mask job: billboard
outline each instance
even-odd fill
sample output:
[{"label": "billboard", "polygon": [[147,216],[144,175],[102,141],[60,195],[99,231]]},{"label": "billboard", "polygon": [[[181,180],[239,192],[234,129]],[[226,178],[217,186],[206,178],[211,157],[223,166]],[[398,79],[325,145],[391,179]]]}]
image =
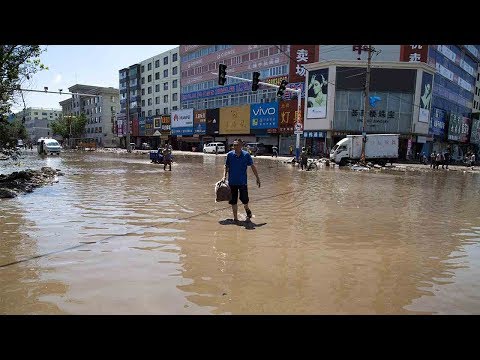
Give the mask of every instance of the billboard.
[{"label": "billboard", "polygon": [[326,118],[327,110],[328,86],[328,68],[311,71],[309,72],[308,87],[307,115],[307,119],[318,118]]},{"label": "billboard", "polygon": [[161,118],[161,126],[160,131],[162,135],[170,135],[171,133],[171,119],[169,115],[162,115]]},{"label": "billboard", "polygon": [[468,138],[470,130],[471,119],[462,116],[454,113],[450,113],[449,123],[448,130],[448,140],[458,141],[459,142],[464,143],[468,142]]},{"label": "billboard", "polygon": [[480,120],[473,120],[472,124],[470,140],[470,143],[480,145]]},{"label": "billboard", "polygon": [[250,109],[250,129],[278,129],[278,102],[268,102],[270,103],[251,104]]},{"label": "billboard", "polygon": [[422,77],[421,91],[420,102],[419,117],[418,121],[420,122],[429,123],[430,117],[430,112],[432,100],[432,89],[433,75],[424,71]]},{"label": "billboard", "polygon": [[145,135],[148,136],[152,136],[154,132],[153,126],[154,122],[153,118],[152,117],[148,117],[146,118],[145,127]]},{"label": "billboard", "polygon": [[318,62],[319,52],[319,45],[290,45],[290,56],[293,61],[290,61],[289,74],[289,83],[300,82],[305,82],[306,70],[303,65],[314,62]]},{"label": "billboard", "polygon": [[139,123],[138,119],[133,119],[132,124],[132,136],[139,136]]},{"label": "billboard", "polygon": [[215,109],[207,109],[206,112],[206,134],[210,135],[214,135],[219,134],[219,109],[217,108]]},{"label": "billboard", "polygon": [[194,113],[194,134],[202,135],[206,134],[206,110],[195,110]]},{"label": "billboard", "polygon": [[172,111],[171,118],[171,129],[172,135],[193,135],[193,109],[184,109],[182,110],[178,110]]},{"label": "billboard", "polygon": [[139,136],[145,136],[146,134],[145,129],[146,131],[146,119],[144,117],[140,117],[139,120]]},{"label": "billboard", "polygon": [[[287,101],[281,101],[279,104],[279,132],[283,134],[293,134],[295,129],[294,128],[298,114],[297,115],[298,109],[298,100],[289,100]],[[303,124],[304,103],[302,100],[301,105],[301,115],[300,119]]]},{"label": "billboard", "polygon": [[250,134],[250,105],[244,105],[242,106],[236,106],[232,107],[220,108],[220,119],[219,130],[220,134]]},{"label": "billboard", "polygon": [[429,129],[429,134],[440,138],[443,139],[445,138],[446,130],[446,112],[443,110],[437,108],[433,108],[432,115],[430,122]]}]

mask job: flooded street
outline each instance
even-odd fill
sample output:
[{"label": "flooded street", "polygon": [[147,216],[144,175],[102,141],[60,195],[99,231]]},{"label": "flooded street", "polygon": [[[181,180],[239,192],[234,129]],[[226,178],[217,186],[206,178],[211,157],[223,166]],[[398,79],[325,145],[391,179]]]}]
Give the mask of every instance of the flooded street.
[{"label": "flooded street", "polygon": [[[163,172],[163,166],[151,163],[147,155],[74,152],[42,158],[31,152],[21,159],[19,166],[0,164],[0,175],[31,167],[49,166],[65,173],[58,182],[13,199],[0,199],[0,314],[480,314],[480,175],[460,171],[418,172],[361,172],[329,167],[307,172],[273,159],[254,159],[263,187],[257,188],[252,171],[248,170],[250,205],[254,215],[251,223],[233,224],[225,220],[232,218],[231,205],[214,202],[214,185],[223,175],[224,156],[193,154],[176,156],[171,172]],[[239,206],[240,218],[245,219],[243,206]]]}]

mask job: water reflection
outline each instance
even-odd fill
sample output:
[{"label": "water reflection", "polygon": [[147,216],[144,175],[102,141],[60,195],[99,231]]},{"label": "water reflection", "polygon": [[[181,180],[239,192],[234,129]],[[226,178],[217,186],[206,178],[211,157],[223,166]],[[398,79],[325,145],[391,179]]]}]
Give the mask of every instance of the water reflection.
[{"label": "water reflection", "polygon": [[[263,187],[259,190],[249,169],[251,208],[254,215],[251,223],[231,224],[232,212],[228,203],[214,203],[214,184],[222,177],[224,156],[207,155],[177,156],[171,172],[163,172],[163,166],[150,163],[147,156],[92,153],[64,153],[61,157],[41,159],[33,156],[24,163],[38,166],[50,161],[65,173],[58,184],[35,190],[32,194],[9,200],[0,200],[1,218],[0,265],[20,259],[49,254],[20,264],[0,268],[0,313],[51,313],[232,314],[261,313],[344,314],[479,313],[480,286],[473,280],[480,270],[478,245],[480,220],[477,204],[480,198],[478,175],[460,172],[415,173],[356,172],[335,168],[323,168],[317,171],[303,172],[286,164],[268,159],[256,159]],[[240,205],[240,219],[246,218]]]}]

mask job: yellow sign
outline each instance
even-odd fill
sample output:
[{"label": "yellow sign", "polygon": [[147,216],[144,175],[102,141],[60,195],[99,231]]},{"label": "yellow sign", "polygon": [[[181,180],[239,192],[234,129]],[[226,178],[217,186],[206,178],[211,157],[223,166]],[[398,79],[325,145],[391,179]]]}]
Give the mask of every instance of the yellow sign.
[{"label": "yellow sign", "polygon": [[250,105],[244,105],[242,106],[236,106],[232,107],[220,108],[219,127],[219,133],[223,135],[224,134],[250,134]]}]

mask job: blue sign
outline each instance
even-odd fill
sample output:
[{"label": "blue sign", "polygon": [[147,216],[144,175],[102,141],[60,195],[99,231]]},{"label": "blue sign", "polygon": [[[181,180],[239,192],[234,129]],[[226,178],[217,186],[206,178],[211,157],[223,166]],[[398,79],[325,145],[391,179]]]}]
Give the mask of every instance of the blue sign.
[{"label": "blue sign", "polygon": [[324,131],[304,131],[303,136],[306,138],[325,138],[326,136],[326,132]]},{"label": "blue sign", "polygon": [[430,120],[429,130],[429,134],[439,137],[444,138],[446,133],[446,112],[443,110],[434,107],[432,113]]},{"label": "blue sign", "polygon": [[183,135],[181,136],[188,135],[193,135],[193,128],[191,127],[179,127],[175,128],[171,128],[171,134],[174,135]]},{"label": "blue sign", "polygon": [[204,123],[198,123],[194,124],[194,134],[205,135],[206,133],[206,122],[202,122]]},{"label": "blue sign", "polygon": [[233,85],[227,85],[210,89],[181,94],[181,101],[193,100],[196,99],[214,97],[216,96],[251,91],[251,82],[243,82]]},{"label": "blue sign", "polygon": [[250,129],[265,129],[278,128],[278,102],[271,102],[269,103],[251,104],[250,109]]},{"label": "blue sign", "polygon": [[140,117],[139,120],[139,136],[145,136],[146,124],[146,119],[142,117]]}]

